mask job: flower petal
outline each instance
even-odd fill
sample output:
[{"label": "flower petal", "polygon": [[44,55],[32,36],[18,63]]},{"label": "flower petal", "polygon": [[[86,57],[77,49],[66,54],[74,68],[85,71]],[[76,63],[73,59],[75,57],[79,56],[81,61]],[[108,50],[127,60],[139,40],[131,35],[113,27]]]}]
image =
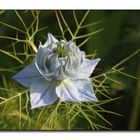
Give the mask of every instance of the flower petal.
[{"label": "flower petal", "polygon": [[42,74],[46,72],[50,70],[44,68],[44,61],[45,57],[49,54],[49,51],[47,49],[39,48],[39,49],[35,58],[35,64],[39,72],[43,75],[45,74]]},{"label": "flower petal", "polygon": [[[44,45],[43,46],[40,42],[39,48],[37,54],[35,58],[35,64],[37,68],[41,75],[43,75],[46,80],[52,79],[50,78],[52,77],[47,78],[45,75],[46,72],[48,74],[49,73],[49,69],[44,65],[46,65],[46,61],[47,61],[47,65],[50,65],[50,60],[52,59],[48,57],[53,57],[54,55],[52,52],[54,51],[52,50],[58,46],[54,43],[60,42],[52,35],[53,34],[48,33],[48,39]],[[48,58],[49,60],[49,61],[47,60]]]},{"label": "flower petal", "polygon": [[40,47],[35,58],[35,65],[37,69],[43,77],[47,80],[51,79],[52,76],[48,77],[44,75],[49,73],[49,67],[46,66],[50,64],[48,63],[47,65],[45,62],[46,58],[51,55],[49,55],[49,50],[41,48]]},{"label": "flower petal", "polygon": [[42,48],[47,47],[51,44],[59,42],[52,34],[48,33],[48,39],[44,45],[41,47],[44,47]]},{"label": "flower petal", "polygon": [[55,91],[56,83],[54,82],[48,82],[45,80],[41,78],[36,81],[32,83],[31,88],[30,99],[31,97],[31,107],[32,109],[35,108],[51,104],[55,102],[58,98]]},{"label": "flower petal", "polygon": [[84,102],[85,101],[97,101],[97,99],[94,93],[93,88],[91,82],[89,78],[85,79],[82,79],[74,80],[73,83],[77,88],[80,95],[80,101]]},{"label": "flower petal", "polygon": [[86,58],[82,61],[84,62],[80,65],[78,73],[79,77],[84,78],[85,78],[89,77],[92,73],[96,66],[99,62],[101,59],[99,58],[92,60],[90,60]]},{"label": "flower petal", "polygon": [[72,80],[74,81],[70,80],[66,79],[67,80],[63,80],[56,88],[56,93],[58,96],[60,98],[65,101],[79,102],[86,101],[96,101],[96,98],[94,94],[93,93],[93,89],[91,84],[90,79],[84,79]]},{"label": "flower petal", "polygon": [[59,84],[56,88],[56,93],[58,97],[65,101],[71,101],[78,102],[80,99],[80,97],[77,89],[74,84],[73,84],[71,80],[67,79],[64,80],[60,83]]},{"label": "flower petal", "polygon": [[32,65],[29,65],[22,70],[13,77],[14,80],[18,81],[18,82],[26,87],[30,87],[31,83],[37,79],[41,77],[41,76],[37,69],[36,70],[36,66],[34,64],[30,64]]}]

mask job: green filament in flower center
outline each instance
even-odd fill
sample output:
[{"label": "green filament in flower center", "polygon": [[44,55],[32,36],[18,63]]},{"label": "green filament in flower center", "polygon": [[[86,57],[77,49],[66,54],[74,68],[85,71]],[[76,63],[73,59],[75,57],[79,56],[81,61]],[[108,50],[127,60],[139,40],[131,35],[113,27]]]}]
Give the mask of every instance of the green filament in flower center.
[{"label": "green filament in flower center", "polygon": [[57,47],[57,51],[58,57],[64,57],[65,55],[64,48],[63,44],[59,43]]}]

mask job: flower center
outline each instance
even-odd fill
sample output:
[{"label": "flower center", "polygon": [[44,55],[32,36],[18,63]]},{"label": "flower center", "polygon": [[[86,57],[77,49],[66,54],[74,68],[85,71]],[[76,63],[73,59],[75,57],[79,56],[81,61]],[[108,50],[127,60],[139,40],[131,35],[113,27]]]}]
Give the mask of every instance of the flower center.
[{"label": "flower center", "polygon": [[57,51],[56,51],[58,55],[58,57],[64,57],[65,55],[64,49],[64,45],[60,43],[59,43],[57,47]]}]

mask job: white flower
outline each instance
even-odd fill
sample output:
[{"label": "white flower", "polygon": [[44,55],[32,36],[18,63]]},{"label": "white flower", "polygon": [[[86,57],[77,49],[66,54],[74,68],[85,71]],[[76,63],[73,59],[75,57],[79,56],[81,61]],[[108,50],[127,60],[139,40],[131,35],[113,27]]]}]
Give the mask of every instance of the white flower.
[{"label": "white flower", "polygon": [[77,102],[95,101],[97,100],[93,90],[93,88],[90,80],[89,77],[93,71],[100,60],[99,58],[94,60],[90,60],[86,58],[85,57],[85,52],[81,51],[80,50],[76,45],[75,42],[71,41],[67,42],[63,40],[59,41],[56,39],[49,32],[47,41],[44,45],[40,44],[39,49],[36,55],[34,63],[29,65],[13,77],[13,78],[26,87],[30,87],[30,96],[31,104],[32,108],[36,108],[42,106],[48,105],[53,103],[59,98],[64,101]]}]

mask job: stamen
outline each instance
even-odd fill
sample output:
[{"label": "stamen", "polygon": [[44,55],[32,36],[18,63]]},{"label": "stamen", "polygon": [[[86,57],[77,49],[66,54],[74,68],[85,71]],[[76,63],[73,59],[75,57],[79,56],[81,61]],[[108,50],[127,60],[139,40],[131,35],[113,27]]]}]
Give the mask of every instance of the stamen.
[{"label": "stamen", "polygon": [[58,58],[59,57],[64,57],[65,55],[64,51],[64,47],[63,44],[59,43],[57,47]]}]

